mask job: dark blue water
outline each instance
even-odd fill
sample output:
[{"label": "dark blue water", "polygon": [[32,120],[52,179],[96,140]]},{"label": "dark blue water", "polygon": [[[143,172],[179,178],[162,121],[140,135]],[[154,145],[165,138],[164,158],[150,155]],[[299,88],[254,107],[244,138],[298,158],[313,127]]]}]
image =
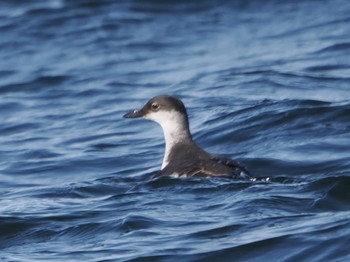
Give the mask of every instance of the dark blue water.
[{"label": "dark blue water", "polygon": [[[350,261],[350,2],[346,0],[310,1],[237,1],[118,1],[76,0],[26,1],[2,0],[0,7],[0,261]],[[161,94],[172,94],[181,97],[189,110],[192,133],[197,143],[210,152],[225,154],[240,161],[257,177],[270,177],[270,181],[235,181],[224,179],[200,179],[150,178],[161,166],[164,149],[161,128],[152,122],[122,119],[122,115],[132,109],[142,106],[149,98]]]}]

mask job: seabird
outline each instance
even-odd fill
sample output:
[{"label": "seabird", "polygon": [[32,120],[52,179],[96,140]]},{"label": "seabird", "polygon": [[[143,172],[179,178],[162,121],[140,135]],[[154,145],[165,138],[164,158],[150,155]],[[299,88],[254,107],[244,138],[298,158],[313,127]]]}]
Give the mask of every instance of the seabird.
[{"label": "seabird", "polygon": [[187,111],[182,101],[176,97],[167,95],[161,95],[151,99],[140,109],[134,110],[124,115],[124,118],[145,118],[157,122],[162,127],[165,140],[165,152],[161,169],[156,176],[191,177],[223,177],[248,180],[250,176],[246,168],[241,165],[237,162],[227,157],[208,153],[202,149],[193,141],[189,126]]}]

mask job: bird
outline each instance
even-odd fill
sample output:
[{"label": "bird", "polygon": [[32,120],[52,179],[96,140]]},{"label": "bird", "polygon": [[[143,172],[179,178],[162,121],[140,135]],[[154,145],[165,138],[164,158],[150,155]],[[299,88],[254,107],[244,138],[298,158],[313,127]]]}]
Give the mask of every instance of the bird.
[{"label": "bird", "polygon": [[136,109],[125,114],[123,118],[142,118],[154,121],[162,127],[165,141],[165,151],[161,168],[155,176],[188,177],[201,177],[206,178],[219,177],[246,180],[250,179],[250,172],[242,165],[238,162],[228,157],[209,153],[197,145],[193,139],[190,131],[187,111],[183,102],[177,97],[169,95],[160,95],[152,98],[140,109]]}]

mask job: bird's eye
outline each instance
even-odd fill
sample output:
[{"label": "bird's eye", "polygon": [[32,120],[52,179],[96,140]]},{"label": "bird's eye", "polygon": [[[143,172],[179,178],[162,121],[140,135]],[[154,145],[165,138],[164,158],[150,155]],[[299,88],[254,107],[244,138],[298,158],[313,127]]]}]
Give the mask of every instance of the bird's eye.
[{"label": "bird's eye", "polygon": [[153,103],[151,104],[151,108],[154,112],[155,111],[159,109],[159,105],[157,103]]}]

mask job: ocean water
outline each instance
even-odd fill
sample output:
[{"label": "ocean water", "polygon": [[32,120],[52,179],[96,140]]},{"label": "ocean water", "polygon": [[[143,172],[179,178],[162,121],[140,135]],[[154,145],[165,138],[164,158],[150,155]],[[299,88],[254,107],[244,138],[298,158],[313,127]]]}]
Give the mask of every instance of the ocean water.
[{"label": "ocean water", "polygon": [[[257,0],[185,1],[136,0],[124,1],[90,0],[58,0],[36,1],[2,0],[0,7],[0,261],[309,261],[350,261],[350,2],[346,0],[270,1]],[[270,181],[237,181],[226,179],[207,179],[151,178],[160,168],[164,151],[164,143],[161,128],[149,121],[122,119],[123,114],[142,105],[150,98],[162,94],[178,95],[186,104],[195,141],[209,152],[224,154],[240,161],[258,178],[270,177]]]}]

